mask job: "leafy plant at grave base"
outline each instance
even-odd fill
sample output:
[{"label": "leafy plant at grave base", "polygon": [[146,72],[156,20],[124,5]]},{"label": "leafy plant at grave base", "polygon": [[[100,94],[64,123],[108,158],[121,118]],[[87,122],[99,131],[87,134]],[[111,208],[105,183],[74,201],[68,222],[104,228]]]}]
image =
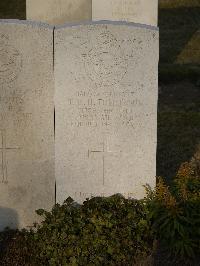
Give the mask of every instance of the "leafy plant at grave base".
[{"label": "leafy plant at grave base", "polygon": [[36,259],[39,265],[128,265],[132,265],[136,257],[141,256],[145,256],[149,254],[152,248],[153,242],[153,236],[151,230],[151,226],[147,219],[146,207],[142,201],[127,199],[120,195],[115,195],[107,198],[93,198],[84,202],[81,206],[76,205],[72,199],[68,198],[62,206],[58,204],[53,208],[52,212],[47,212],[43,210],[38,210],[37,213],[45,217],[45,219],[41,226],[38,227],[37,231],[34,235],[34,240],[37,246]]},{"label": "leafy plant at grave base", "polygon": [[33,263],[33,259],[32,256],[34,252],[33,251],[35,247],[30,243],[31,233],[25,230],[17,231],[19,230],[10,230],[8,227],[5,231],[1,232],[0,233],[0,265],[3,266],[11,266],[15,265],[26,266],[31,266],[38,265]]},{"label": "leafy plant at grave base", "polygon": [[161,178],[159,178],[156,190],[152,191],[147,188],[148,196],[147,202],[149,207],[149,214],[152,221],[152,227],[156,237],[164,248],[169,251],[169,254],[184,259],[190,259],[194,258],[200,254],[200,172],[198,167],[194,167],[191,163],[183,163],[179,170],[171,188],[168,187]]},{"label": "leafy plant at grave base", "polygon": [[6,231],[0,234],[0,260],[2,266],[17,265],[23,266],[46,265],[107,265],[131,265],[135,262],[141,263],[143,258],[151,254],[156,239],[166,250],[165,254],[169,254],[176,258],[182,258],[189,263],[185,265],[191,265],[200,252],[200,161],[194,161],[182,164],[170,189],[159,177],[157,188],[153,191],[147,187],[148,196],[143,200],[126,199],[120,195],[116,195],[106,198],[102,198],[98,197],[85,201],[83,205],[78,205],[70,197],[65,201],[63,205],[56,204],[50,213],[44,210],[38,210],[37,213],[45,218],[41,225],[37,225],[32,231]]}]

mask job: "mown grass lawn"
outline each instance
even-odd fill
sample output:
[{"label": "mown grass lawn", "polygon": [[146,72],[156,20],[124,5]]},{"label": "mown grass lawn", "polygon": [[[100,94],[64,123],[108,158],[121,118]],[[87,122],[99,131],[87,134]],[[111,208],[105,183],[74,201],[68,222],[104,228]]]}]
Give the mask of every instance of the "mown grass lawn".
[{"label": "mown grass lawn", "polygon": [[1,0],[0,3],[0,19],[26,19],[26,0]]}]

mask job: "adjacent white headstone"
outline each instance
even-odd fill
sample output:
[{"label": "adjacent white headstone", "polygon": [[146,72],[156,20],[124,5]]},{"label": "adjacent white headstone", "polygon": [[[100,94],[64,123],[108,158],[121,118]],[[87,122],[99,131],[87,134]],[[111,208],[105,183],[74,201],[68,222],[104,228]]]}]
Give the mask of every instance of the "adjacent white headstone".
[{"label": "adjacent white headstone", "polygon": [[56,115],[56,167],[57,189],[57,198],[60,203],[69,196],[80,202],[89,197],[96,195],[105,196],[120,193],[127,197],[142,198],[145,194],[144,186],[147,182],[150,186],[155,187],[156,165],[157,108],[158,80],[158,32],[156,27],[140,27],[133,24],[102,24],[98,24],[59,28],[55,30],[55,83],[56,95],[55,99]]},{"label": "adjacent white headstone", "polygon": [[5,226],[22,228],[23,227],[31,226],[34,221],[39,220],[34,211],[39,208],[49,209],[54,203],[54,185],[55,181],[54,174],[54,108],[53,99],[54,93],[53,70],[53,30],[48,28],[32,24],[21,23],[16,21],[1,21],[0,24],[0,230],[4,229]]},{"label": "adjacent white headstone", "polygon": [[45,22],[51,24],[62,24],[72,22],[78,22],[91,20],[92,14],[92,0],[26,0],[26,7],[27,19]]},{"label": "adjacent white headstone", "polygon": [[158,12],[158,0],[92,0],[92,18],[94,21],[99,20],[104,20],[123,21],[132,22],[156,26],[157,24]]}]

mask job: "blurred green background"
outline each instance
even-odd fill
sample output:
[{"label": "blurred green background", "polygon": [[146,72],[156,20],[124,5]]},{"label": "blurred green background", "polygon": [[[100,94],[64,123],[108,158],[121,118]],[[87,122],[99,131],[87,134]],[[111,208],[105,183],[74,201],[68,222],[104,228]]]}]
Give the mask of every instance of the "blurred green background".
[{"label": "blurred green background", "polygon": [[[159,79],[159,93],[158,116],[158,139],[157,162],[157,175],[165,177],[170,182],[182,162],[190,160],[194,156],[200,159],[200,62],[200,0],[159,0],[159,7],[160,48]],[[0,19],[26,19],[26,9],[25,0],[0,0]]]}]

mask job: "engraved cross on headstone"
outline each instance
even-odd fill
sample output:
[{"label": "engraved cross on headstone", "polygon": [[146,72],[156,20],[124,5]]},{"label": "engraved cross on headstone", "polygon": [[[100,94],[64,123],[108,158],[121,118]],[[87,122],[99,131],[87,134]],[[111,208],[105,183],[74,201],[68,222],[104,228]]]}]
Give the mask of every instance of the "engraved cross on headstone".
[{"label": "engraved cross on headstone", "polygon": [[8,183],[8,179],[7,162],[7,152],[10,151],[21,149],[18,147],[7,147],[6,138],[6,130],[0,130],[0,145],[1,161],[1,170],[2,174],[1,183],[7,184]]},{"label": "engraved cross on headstone", "polygon": [[89,158],[91,153],[98,153],[102,154],[102,167],[103,165],[102,174],[103,178],[102,179],[103,187],[105,184],[105,158],[107,154],[112,153],[121,153],[121,151],[111,151],[107,150],[107,147],[105,150],[105,143],[103,142],[102,144],[101,142],[102,148],[101,150],[88,150],[88,158]]}]

